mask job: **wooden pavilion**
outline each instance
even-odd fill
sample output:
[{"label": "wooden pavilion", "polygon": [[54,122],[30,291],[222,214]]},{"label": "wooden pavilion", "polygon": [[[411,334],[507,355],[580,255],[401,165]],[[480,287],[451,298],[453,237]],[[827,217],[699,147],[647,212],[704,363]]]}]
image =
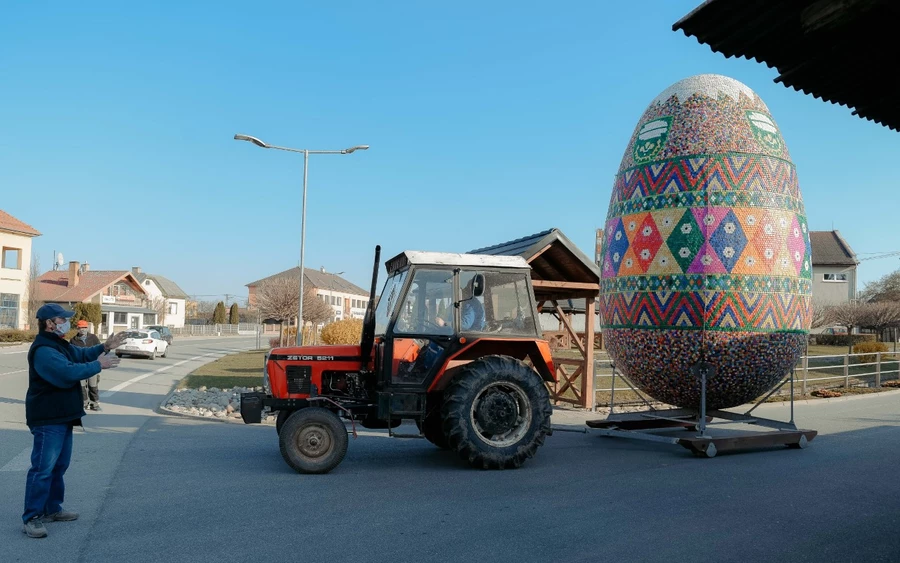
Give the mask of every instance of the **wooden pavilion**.
[{"label": "wooden pavilion", "polygon": [[[594,408],[594,358],[593,353],[595,337],[593,320],[600,289],[600,269],[558,229],[554,228],[526,237],[470,251],[475,254],[521,256],[530,264],[532,271],[532,281],[539,312],[552,311],[562,323],[581,355],[580,359],[554,358],[558,381],[555,389],[550,390],[555,401],[566,402],[586,408]],[[584,300],[586,317],[583,337],[574,330],[567,314],[561,305],[564,300]]]}]

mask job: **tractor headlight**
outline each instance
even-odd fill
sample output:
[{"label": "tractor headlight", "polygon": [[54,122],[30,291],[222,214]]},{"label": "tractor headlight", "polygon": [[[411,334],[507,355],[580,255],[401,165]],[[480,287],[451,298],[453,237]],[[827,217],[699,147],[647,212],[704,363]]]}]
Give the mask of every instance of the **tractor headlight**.
[{"label": "tractor headlight", "polygon": [[263,389],[267,396],[271,396],[272,394],[271,386],[268,374],[267,366],[268,362],[269,352],[267,352],[265,356],[263,374]]}]

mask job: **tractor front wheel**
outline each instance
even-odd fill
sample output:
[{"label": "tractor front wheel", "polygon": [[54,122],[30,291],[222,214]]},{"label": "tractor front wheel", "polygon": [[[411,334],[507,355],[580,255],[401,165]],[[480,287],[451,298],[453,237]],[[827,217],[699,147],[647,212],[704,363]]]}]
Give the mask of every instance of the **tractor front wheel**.
[{"label": "tractor front wheel", "polygon": [[279,436],[284,425],[284,424],[293,412],[296,412],[293,410],[282,410],[278,412],[276,419],[276,432]]},{"label": "tractor front wheel", "polygon": [[280,451],[284,459],[292,468],[301,473],[316,474],[327,473],[341,463],[347,451],[348,445],[348,436],[346,428],[340,418],[329,410],[317,407],[308,407],[293,412],[284,423],[279,434]]},{"label": "tractor front wheel", "polygon": [[532,368],[517,359],[506,356],[487,356],[465,365],[446,390],[442,408],[443,430],[448,440],[449,446],[476,468],[492,469],[519,468],[527,458],[532,457],[550,432],[551,409],[548,391],[541,378]]}]

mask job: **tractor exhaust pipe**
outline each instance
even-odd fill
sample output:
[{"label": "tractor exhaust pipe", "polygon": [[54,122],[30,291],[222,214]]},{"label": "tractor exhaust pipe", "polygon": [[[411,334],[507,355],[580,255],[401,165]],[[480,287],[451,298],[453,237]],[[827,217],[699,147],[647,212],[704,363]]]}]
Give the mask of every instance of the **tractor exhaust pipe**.
[{"label": "tractor exhaust pipe", "polygon": [[378,270],[379,266],[381,249],[380,245],[376,245],[370,296],[367,305],[361,338],[361,364],[363,367],[367,366],[370,359],[374,343],[375,321],[375,301],[377,288]]}]

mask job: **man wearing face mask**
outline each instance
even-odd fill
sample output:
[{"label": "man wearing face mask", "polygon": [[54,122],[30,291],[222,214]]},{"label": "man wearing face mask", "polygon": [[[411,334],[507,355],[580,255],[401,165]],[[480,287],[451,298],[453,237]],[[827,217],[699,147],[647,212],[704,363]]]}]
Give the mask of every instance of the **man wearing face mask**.
[{"label": "man wearing face mask", "polygon": [[[87,379],[82,381],[82,388],[84,409],[88,410],[100,411],[99,394],[99,373]],[[87,320],[79,320],[76,325],[77,329],[77,334],[69,341],[73,346],[84,348],[96,346],[101,343],[95,334],[89,333]]]},{"label": "man wearing face mask", "polygon": [[113,336],[104,343],[89,347],[74,347],[62,337],[71,329],[69,319],[75,314],[56,304],[47,304],[39,308],[36,315],[40,329],[28,353],[29,385],[26,397],[26,423],[34,437],[30,469],[27,473],[23,519],[23,530],[29,537],[40,538],[48,536],[43,523],[76,520],[79,514],[61,509],[65,490],[63,478],[71,458],[74,426],[80,426],[84,412],[81,381],[97,374],[103,369],[115,368],[120,361],[107,353],[120,345],[123,339],[121,335]]}]

